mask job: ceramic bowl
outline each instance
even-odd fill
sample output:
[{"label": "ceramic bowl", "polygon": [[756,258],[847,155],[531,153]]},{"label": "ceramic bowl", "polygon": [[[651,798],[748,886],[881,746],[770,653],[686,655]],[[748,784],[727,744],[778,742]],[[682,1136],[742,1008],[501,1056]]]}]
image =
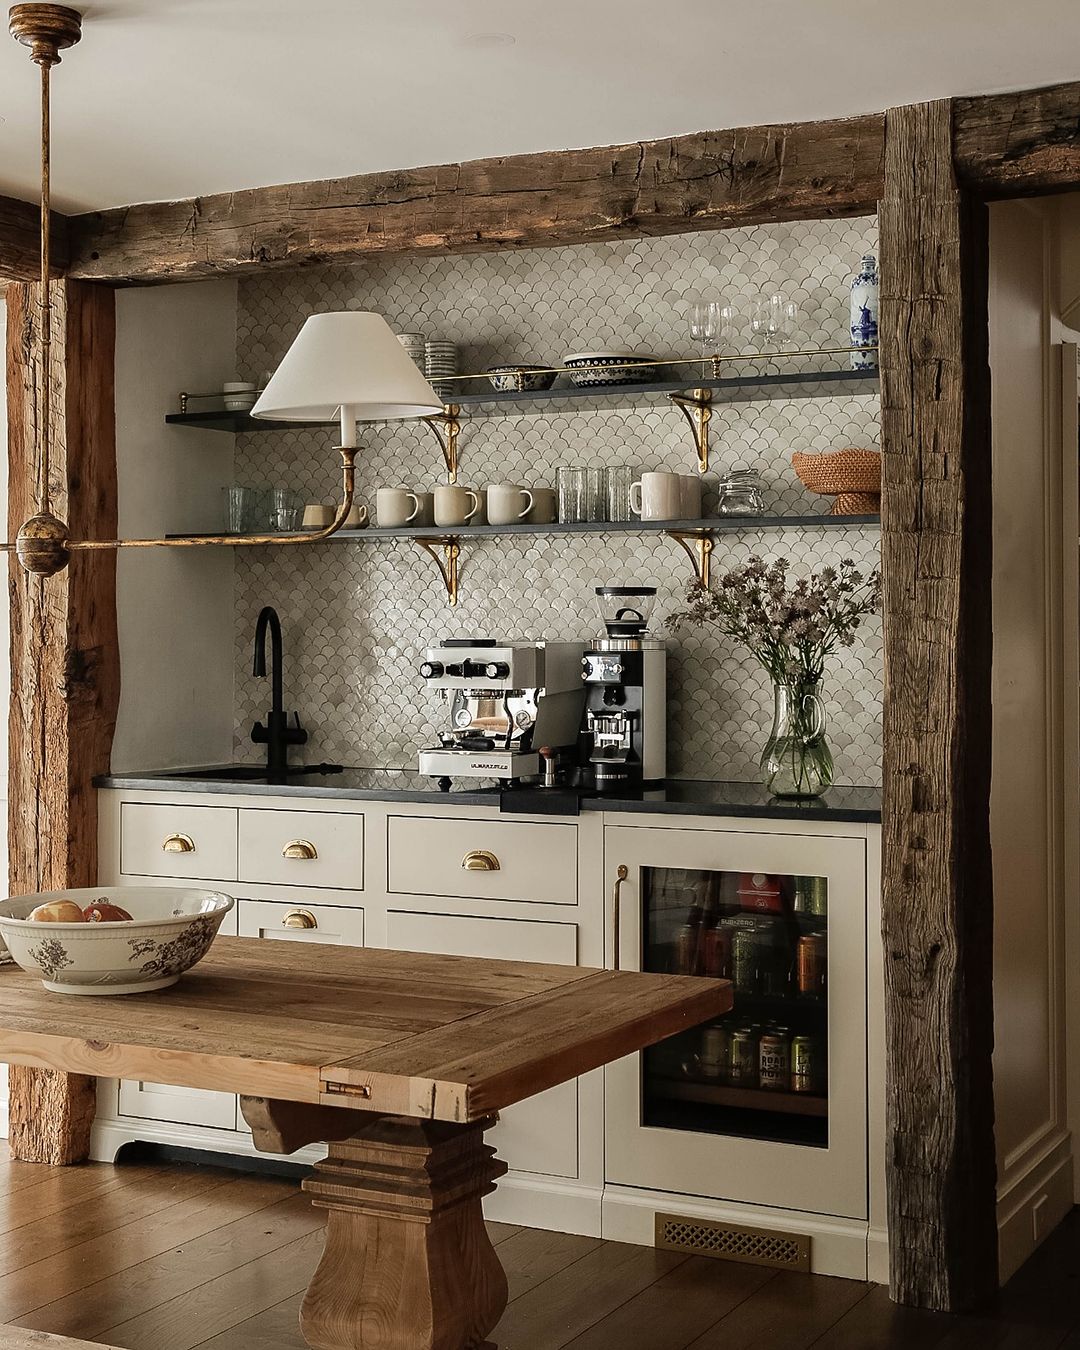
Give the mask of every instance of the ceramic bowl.
[{"label": "ceramic bowl", "polygon": [[499,392],[534,392],[548,389],[553,384],[558,372],[548,367],[531,365],[498,365],[487,368],[486,374],[493,389]]},{"label": "ceramic bowl", "polygon": [[[224,918],[235,903],[231,897],[211,890],[128,886],[75,889],[9,898],[0,904],[0,933],[17,965],[40,978],[47,989],[61,994],[116,995],[161,989],[171,985],[208,953]],[[108,900],[134,916],[131,922],[99,923],[29,922],[25,917],[40,903],[69,898],[82,908],[98,900]]]},{"label": "ceramic bowl", "polygon": [[570,372],[572,382],[579,387],[594,387],[646,383],[656,379],[657,373],[653,363],[657,358],[632,352],[610,350],[572,354],[564,358],[563,365]]}]

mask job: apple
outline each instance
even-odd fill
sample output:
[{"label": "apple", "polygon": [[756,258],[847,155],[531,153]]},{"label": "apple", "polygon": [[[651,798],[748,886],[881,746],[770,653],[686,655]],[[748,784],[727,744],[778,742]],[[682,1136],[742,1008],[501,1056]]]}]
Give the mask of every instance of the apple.
[{"label": "apple", "polygon": [[55,900],[38,905],[27,917],[28,921],[37,922],[81,923],[86,921],[83,911],[75,902],[68,900]]},{"label": "apple", "polygon": [[132,921],[133,916],[124,909],[105,900],[99,900],[85,907],[83,914],[85,921],[93,923]]}]

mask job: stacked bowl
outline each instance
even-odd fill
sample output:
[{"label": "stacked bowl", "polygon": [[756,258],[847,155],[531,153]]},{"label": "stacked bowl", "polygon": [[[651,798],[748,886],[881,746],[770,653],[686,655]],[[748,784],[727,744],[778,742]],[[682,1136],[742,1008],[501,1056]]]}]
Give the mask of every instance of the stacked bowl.
[{"label": "stacked bowl", "polygon": [[425,375],[439,396],[445,400],[451,400],[455,385],[446,382],[448,377],[455,376],[458,372],[458,360],[456,344],[452,341],[436,340],[428,340],[425,345]]},{"label": "stacked bowl", "polygon": [[426,357],[426,341],[424,333],[412,332],[396,334],[399,342],[422,374],[426,373],[425,361]]}]

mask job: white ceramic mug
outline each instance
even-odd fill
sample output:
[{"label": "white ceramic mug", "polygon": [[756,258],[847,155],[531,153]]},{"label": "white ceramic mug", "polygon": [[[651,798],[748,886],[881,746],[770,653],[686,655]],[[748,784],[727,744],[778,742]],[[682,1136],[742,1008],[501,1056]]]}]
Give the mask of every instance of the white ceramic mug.
[{"label": "white ceramic mug", "polygon": [[518,485],[502,483],[488,485],[486,490],[488,522],[492,525],[503,525],[519,523],[523,521],[533,507],[534,497],[531,491]]},{"label": "white ceramic mug", "polygon": [[681,488],[681,505],[679,518],[685,520],[699,520],[702,515],[702,500],[703,484],[700,476],[696,474],[683,474],[679,476]]},{"label": "white ceramic mug", "polygon": [[323,529],[331,525],[336,517],[337,511],[335,507],[323,504],[307,504],[304,508],[302,520],[303,529],[314,530]]},{"label": "white ceramic mug", "polygon": [[532,489],[533,503],[526,517],[527,522],[533,524],[545,524],[554,523],[557,518],[557,494],[554,489],[547,487],[537,487]]},{"label": "white ceramic mug", "polygon": [[480,508],[480,497],[473,489],[449,484],[440,484],[434,490],[434,510],[435,524],[439,526],[465,525],[473,522]]},{"label": "white ceramic mug", "polygon": [[631,511],[643,519],[660,520],[680,520],[683,506],[683,486],[680,475],[664,471],[644,472],[639,479],[630,485],[630,501]]},{"label": "white ceramic mug", "polygon": [[366,527],[368,523],[368,510],[366,506],[354,502],[346,518],[343,528],[348,529],[361,529]]},{"label": "white ceramic mug", "polygon": [[400,528],[415,521],[420,511],[421,505],[418,495],[404,488],[379,488],[376,493],[376,512],[378,528]]}]

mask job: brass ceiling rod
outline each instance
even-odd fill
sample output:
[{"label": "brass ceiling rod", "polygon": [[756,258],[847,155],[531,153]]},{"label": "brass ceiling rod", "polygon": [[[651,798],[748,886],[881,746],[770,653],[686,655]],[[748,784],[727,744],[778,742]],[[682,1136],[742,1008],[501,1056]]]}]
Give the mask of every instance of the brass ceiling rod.
[{"label": "brass ceiling rod", "polygon": [[50,405],[52,321],[50,259],[51,207],[50,71],[61,59],[60,52],[78,44],[82,34],[82,14],[73,8],[49,3],[22,3],[9,9],[9,33],[29,49],[31,59],[41,71],[41,274],[38,404],[39,448],[36,482],[36,513],[20,527],[15,542],[0,543],[0,553],[14,550],[25,571],[50,577],[67,566],[74,551],[98,551],[125,548],[260,545],[295,545],[324,540],[342,528],[351,508],[354,486],[355,436],[347,436],[343,418],[341,455],[342,465],[342,499],[331,526],[303,534],[191,535],[166,538],[110,540],[72,540],[67,526],[51,510],[51,441]]}]

